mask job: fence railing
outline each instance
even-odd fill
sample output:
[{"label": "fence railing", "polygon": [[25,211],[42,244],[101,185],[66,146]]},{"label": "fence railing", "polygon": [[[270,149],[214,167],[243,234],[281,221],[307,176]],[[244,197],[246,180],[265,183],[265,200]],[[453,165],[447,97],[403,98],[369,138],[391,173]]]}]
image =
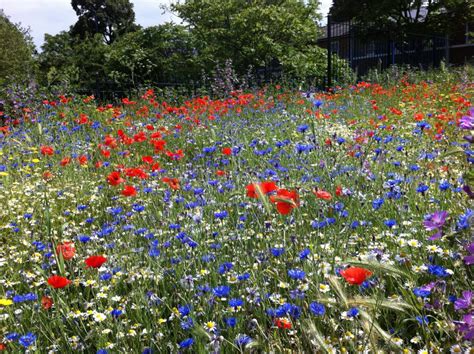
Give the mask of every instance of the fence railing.
[{"label": "fence railing", "polygon": [[330,15],[328,18],[325,37],[319,39],[318,44],[328,50],[327,84],[329,88],[338,79],[337,73],[341,71],[334,67],[333,54],[345,60],[358,77],[365,75],[372,68],[384,69],[394,65],[409,65],[425,69],[439,66],[442,60],[449,61],[449,42],[446,36],[434,35],[427,35],[411,33],[406,33],[393,35],[387,31],[374,31],[354,24],[350,21],[344,22],[333,22]]}]

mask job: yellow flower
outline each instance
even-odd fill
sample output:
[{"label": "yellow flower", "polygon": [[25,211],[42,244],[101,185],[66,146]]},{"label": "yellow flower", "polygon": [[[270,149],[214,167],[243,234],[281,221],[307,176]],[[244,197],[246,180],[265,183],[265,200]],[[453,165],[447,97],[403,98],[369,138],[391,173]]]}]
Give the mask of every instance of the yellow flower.
[{"label": "yellow flower", "polygon": [[31,160],[33,163],[38,163],[41,161],[39,159],[35,158]]},{"label": "yellow flower", "polygon": [[6,172],[0,172],[0,176],[8,176],[8,173]]},{"label": "yellow flower", "polygon": [[0,299],[0,306],[9,306],[13,304],[13,301],[9,299]]}]

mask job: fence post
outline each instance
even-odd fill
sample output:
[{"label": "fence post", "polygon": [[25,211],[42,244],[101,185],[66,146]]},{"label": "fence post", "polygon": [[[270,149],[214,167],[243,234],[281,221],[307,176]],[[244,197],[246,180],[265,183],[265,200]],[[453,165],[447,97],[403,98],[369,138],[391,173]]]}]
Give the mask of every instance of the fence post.
[{"label": "fence post", "polygon": [[390,36],[389,35],[387,42],[387,46],[386,48],[387,50],[386,63],[387,61],[386,68],[390,68],[391,61],[392,57],[391,52],[392,49]]},{"label": "fence post", "polygon": [[328,14],[327,19],[327,89],[329,90],[332,85],[332,53],[331,49],[332,31],[332,25],[331,16],[332,15]]},{"label": "fence post", "polygon": [[445,37],[445,59],[446,65],[449,65],[450,61],[450,53],[449,40],[449,36],[448,33]]}]

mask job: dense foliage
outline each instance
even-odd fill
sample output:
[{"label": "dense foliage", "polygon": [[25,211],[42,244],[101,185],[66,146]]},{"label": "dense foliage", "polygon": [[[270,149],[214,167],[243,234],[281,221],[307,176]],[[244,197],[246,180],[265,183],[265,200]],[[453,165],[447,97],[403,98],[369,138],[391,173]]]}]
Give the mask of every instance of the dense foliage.
[{"label": "dense foliage", "polygon": [[[71,3],[79,17],[78,22],[68,31],[52,36],[47,34],[39,59],[40,64],[39,81],[46,86],[64,91],[79,90],[90,93],[103,90],[119,93],[154,84],[164,85],[180,84],[192,87],[209,83],[219,70],[231,63],[233,73],[239,78],[253,77],[253,85],[276,77],[301,82],[318,82],[321,86],[326,72],[326,51],[316,46],[316,41],[319,35],[318,22],[320,18],[317,1],[286,0],[282,1],[188,1],[173,3],[170,7],[184,22],[180,25],[171,23],[145,28],[134,26],[134,10],[128,1],[120,2],[100,0],[76,0]],[[339,64],[334,66],[340,73],[336,76],[348,81],[352,80],[351,70],[345,62],[335,57]]]},{"label": "dense foliage", "polygon": [[32,77],[33,71],[33,58],[34,46],[28,30],[20,26],[22,25],[12,23],[4,13],[0,9],[0,86],[10,81],[22,82]]},{"label": "dense foliage", "polygon": [[133,9],[133,4],[128,0],[72,0],[71,5],[78,17],[77,22],[72,26],[70,31],[71,35],[80,37],[82,39],[99,34],[103,35],[103,40],[108,44],[112,43],[120,36],[137,29],[139,27],[134,23],[135,15]]},{"label": "dense foliage", "polygon": [[0,221],[2,246],[0,250],[0,317],[2,324],[0,347],[8,351],[69,352],[220,352],[470,352],[474,334],[473,273],[474,255],[472,193],[466,176],[474,161],[472,151],[474,119],[472,79],[452,80],[447,76],[433,82],[410,83],[406,79],[384,86],[365,82],[336,90],[333,94],[290,92],[278,87],[267,87],[255,92],[234,92],[222,101],[201,97],[173,104],[149,90],[140,97],[123,99],[120,105],[97,104],[92,97],[63,96],[30,102],[0,134]]},{"label": "dense foliage", "polygon": [[411,33],[431,35],[435,33],[440,34],[450,34],[461,25],[472,22],[474,22],[474,3],[470,0],[433,0],[427,1],[413,0],[335,0],[331,9],[331,13],[335,21],[343,21],[352,20],[368,28],[368,31],[389,31],[392,37],[399,37]]}]

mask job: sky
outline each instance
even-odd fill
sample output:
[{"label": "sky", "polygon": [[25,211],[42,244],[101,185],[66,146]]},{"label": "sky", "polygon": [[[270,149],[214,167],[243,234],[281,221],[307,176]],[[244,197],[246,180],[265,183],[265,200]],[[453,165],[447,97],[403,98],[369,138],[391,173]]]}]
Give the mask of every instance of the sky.
[{"label": "sky", "polygon": [[[70,4],[70,0],[0,0],[0,7],[10,19],[12,22],[21,23],[23,27],[30,27],[33,38],[38,49],[44,41],[44,33],[56,34],[63,30],[68,30],[70,25],[74,24],[77,18],[75,13]],[[179,18],[168,12],[165,12],[160,6],[168,4],[173,0],[130,0],[134,5],[134,9],[137,23],[145,27],[156,25],[171,21],[178,23],[182,22]],[[322,13],[326,15],[333,0],[320,0]]]}]

